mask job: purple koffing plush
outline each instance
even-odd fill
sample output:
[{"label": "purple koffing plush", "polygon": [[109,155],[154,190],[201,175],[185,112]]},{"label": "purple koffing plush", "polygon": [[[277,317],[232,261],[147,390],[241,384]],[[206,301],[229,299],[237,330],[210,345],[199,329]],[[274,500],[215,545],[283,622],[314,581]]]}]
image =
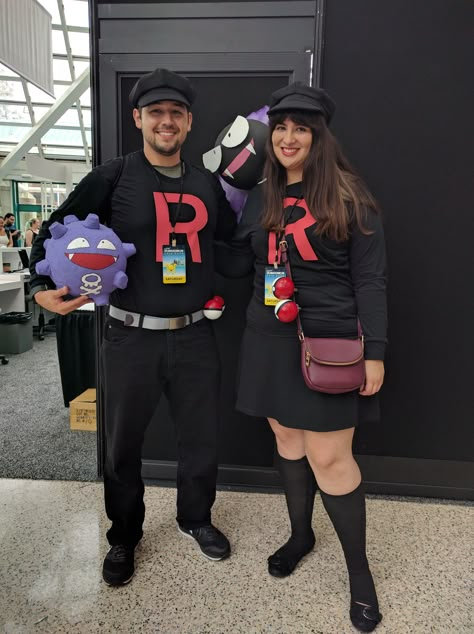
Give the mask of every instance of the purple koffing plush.
[{"label": "purple koffing plush", "polygon": [[130,243],[123,243],[113,230],[99,223],[98,215],[89,214],[83,222],[73,215],[66,216],[63,224],[56,222],[49,227],[52,238],[45,241],[46,258],[36,264],[36,273],[51,277],[57,288],[67,286],[72,296],[86,295],[99,306],[108,304],[110,294],[117,288],[123,289],[127,286],[128,278],[125,272],[128,258],[136,253],[136,247]]}]

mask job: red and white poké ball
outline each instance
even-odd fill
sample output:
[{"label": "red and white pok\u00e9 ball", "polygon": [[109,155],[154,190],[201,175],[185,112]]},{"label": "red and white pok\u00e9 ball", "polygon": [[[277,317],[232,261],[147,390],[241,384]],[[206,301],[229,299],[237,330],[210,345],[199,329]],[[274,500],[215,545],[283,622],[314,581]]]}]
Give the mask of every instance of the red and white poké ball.
[{"label": "red and white pok\u00e9 ball", "polygon": [[295,291],[295,287],[293,282],[291,278],[285,276],[280,278],[275,281],[272,288],[274,296],[279,299],[289,299],[293,296]]},{"label": "red and white pok\u00e9 ball", "polygon": [[215,296],[209,300],[205,303],[203,312],[205,317],[211,320],[215,320],[221,317],[223,312],[225,308],[225,304],[224,299],[220,296]]},{"label": "red and white pok\u00e9 ball", "polygon": [[297,317],[299,310],[299,306],[292,300],[288,299],[284,299],[277,303],[274,310],[276,316],[278,320],[282,322],[287,323],[294,321]]}]

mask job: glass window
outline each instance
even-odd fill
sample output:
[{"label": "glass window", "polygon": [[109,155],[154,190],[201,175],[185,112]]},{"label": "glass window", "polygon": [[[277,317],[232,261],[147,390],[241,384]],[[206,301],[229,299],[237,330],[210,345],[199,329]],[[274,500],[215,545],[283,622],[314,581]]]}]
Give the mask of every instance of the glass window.
[{"label": "glass window", "polygon": [[18,200],[19,204],[34,204],[41,205],[42,203],[47,205],[57,207],[66,199],[66,191],[65,184],[51,183],[42,184],[37,182],[18,182]]},{"label": "glass window", "polygon": [[89,34],[87,33],[69,32],[69,38],[71,49],[73,56],[80,56],[89,57],[90,49]]},{"label": "glass window", "polygon": [[0,131],[1,139],[3,142],[16,144],[20,142],[26,134],[30,131],[30,127],[9,125],[4,126],[0,126]]},{"label": "glass window", "polygon": [[57,78],[62,80],[71,81],[71,76],[69,68],[68,60],[58,59],[53,59],[53,78]]},{"label": "glass window", "polygon": [[[51,158],[63,160],[73,159],[81,161],[85,161],[85,154],[83,146],[79,147],[58,146],[44,145],[42,147],[45,158]],[[30,153],[37,155],[39,152],[37,146],[30,149]],[[89,145],[89,157],[91,154],[91,148]]]},{"label": "glass window", "polygon": [[19,122],[31,124],[31,120],[28,109],[27,105],[22,105],[4,104],[0,103],[0,122]]},{"label": "glass window", "polygon": [[91,105],[91,93],[90,89],[87,89],[82,95],[80,99],[81,105],[90,107]]},{"label": "glass window", "polygon": [[76,77],[80,76],[84,71],[85,70],[90,67],[90,62],[88,61],[84,61],[74,60],[74,66],[76,73]]},{"label": "glass window", "polygon": [[52,46],[53,54],[59,54],[66,55],[67,53],[66,47],[64,39],[64,35],[62,30],[52,30]]},{"label": "glass window", "polygon": [[28,91],[30,95],[31,100],[33,103],[50,104],[52,105],[54,102],[56,100],[47,93],[42,90],[31,84],[28,84]]},{"label": "glass window", "polygon": [[89,27],[88,3],[83,1],[75,0],[63,0],[65,11],[66,23],[71,26]]},{"label": "glass window", "polygon": [[[85,160],[85,152],[83,147],[81,143],[81,147],[60,147],[44,146],[44,153],[47,158],[62,158],[60,159],[74,158],[77,160]],[[89,145],[89,157],[91,153],[91,148]]]},{"label": "glass window", "polygon": [[12,71],[7,67],[0,63],[0,75],[3,75],[17,77],[16,73]]},{"label": "glass window", "polygon": [[[42,144],[46,145],[65,146],[82,146],[83,145],[81,132],[79,128],[76,130],[68,130],[53,128],[42,137]],[[91,133],[86,131],[86,138],[88,138],[88,143],[90,146],[91,138]]]},{"label": "glass window", "polygon": [[[31,129],[31,121],[21,80],[17,74],[4,65],[0,63],[0,160],[13,149],[15,145],[23,140]],[[80,120],[74,104],[52,127],[43,137],[44,153],[47,157],[63,159],[85,160],[85,155],[80,128]],[[52,28],[53,64],[54,98],[30,83],[26,84],[33,106],[35,122],[40,121],[57,99],[61,97],[71,84],[72,79],[66,54],[63,29]],[[89,59],[90,49],[88,27],[89,14],[88,2],[81,0],[62,0],[73,58],[75,77],[79,77],[90,66]],[[88,143],[91,144],[91,99],[89,89],[80,98],[82,115]],[[52,24],[56,27],[61,27],[61,20],[58,8],[58,0],[37,0],[52,17]],[[39,149],[35,146],[29,151],[37,155]],[[74,128],[68,131],[56,126],[64,126]]]},{"label": "glass window", "polygon": [[25,101],[25,96],[23,88],[21,82],[17,81],[0,80],[0,100],[5,101],[18,101],[22,102]]}]

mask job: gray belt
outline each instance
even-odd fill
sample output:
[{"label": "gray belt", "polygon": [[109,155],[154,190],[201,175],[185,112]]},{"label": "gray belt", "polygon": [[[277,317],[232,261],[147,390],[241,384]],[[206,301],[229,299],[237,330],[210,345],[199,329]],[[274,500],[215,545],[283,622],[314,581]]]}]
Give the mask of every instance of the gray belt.
[{"label": "gray belt", "polygon": [[177,317],[166,318],[144,315],[123,310],[110,305],[108,313],[111,317],[122,322],[127,326],[156,330],[173,330],[183,328],[204,318],[203,309],[193,313]]}]

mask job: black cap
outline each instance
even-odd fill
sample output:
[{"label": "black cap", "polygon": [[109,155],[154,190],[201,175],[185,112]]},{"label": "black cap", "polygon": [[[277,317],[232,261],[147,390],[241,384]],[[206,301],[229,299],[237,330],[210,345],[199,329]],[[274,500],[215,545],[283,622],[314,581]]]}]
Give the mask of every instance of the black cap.
[{"label": "black cap", "polygon": [[196,95],[195,90],[190,81],[183,76],[166,69],[159,68],[141,77],[135,84],[129,96],[129,100],[132,106],[136,108],[143,107],[161,101],[167,100],[179,102],[191,107]]},{"label": "black cap", "polygon": [[335,103],[324,90],[308,86],[300,82],[295,82],[276,91],[271,95],[268,115],[272,115],[276,113],[297,110],[317,112],[321,113],[324,117],[328,125],[335,111]]}]

